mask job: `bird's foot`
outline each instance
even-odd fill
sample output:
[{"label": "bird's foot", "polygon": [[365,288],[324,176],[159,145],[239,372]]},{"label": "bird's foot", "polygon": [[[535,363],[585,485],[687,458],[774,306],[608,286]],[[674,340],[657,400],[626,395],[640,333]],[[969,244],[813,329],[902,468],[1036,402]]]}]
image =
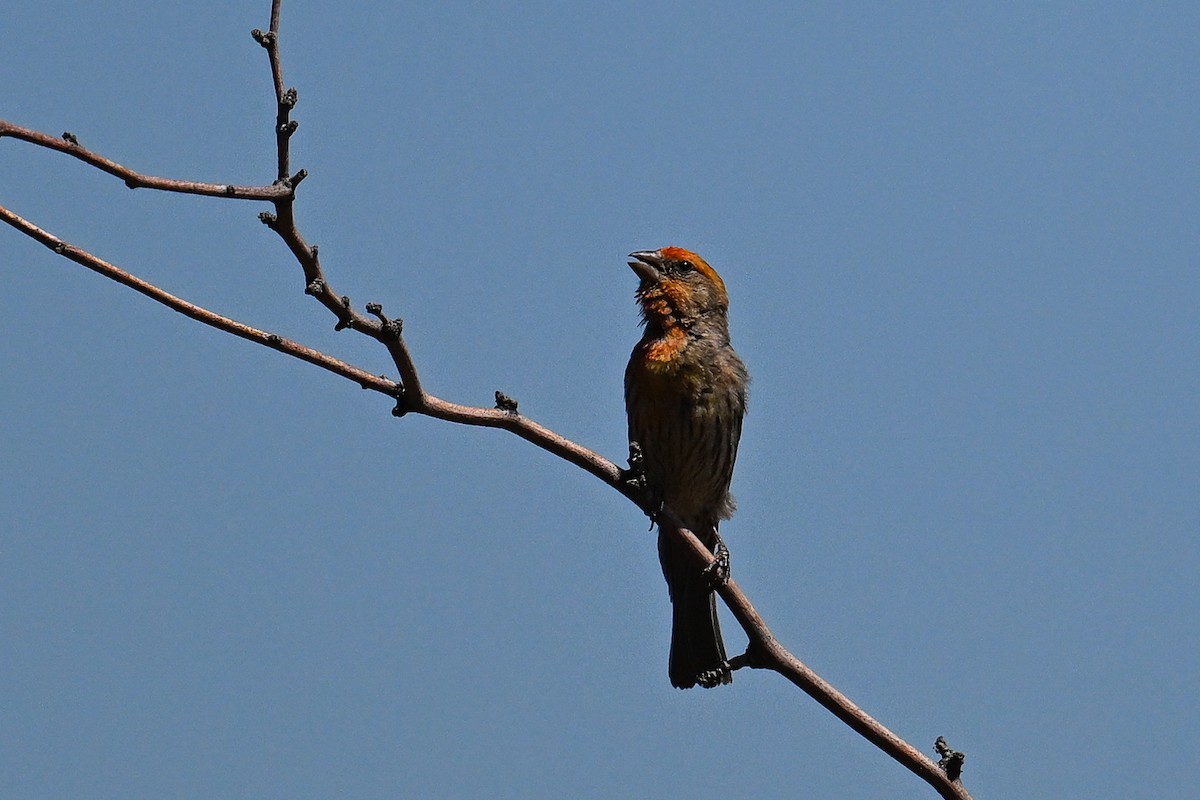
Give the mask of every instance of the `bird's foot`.
[{"label": "bird's foot", "polygon": [[652,530],[664,504],[661,496],[650,488],[644,470],[644,461],[641,447],[637,441],[630,441],[629,446],[628,469],[619,468],[619,481],[630,490],[630,497],[640,504],[650,520]]},{"label": "bird's foot", "polygon": [[715,559],[704,568],[703,574],[712,589],[717,589],[724,585],[729,579],[731,570],[730,552],[719,535],[716,535],[714,550]]},{"label": "bird's foot", "polygon": [[704,688],[714,688],[717,686],[732,683],[732,672],[729,664],[726,660],[719,667],[702,672],[695,678],[698,685]]},{"label": "bird's foot", "polygon": [[644,470],[644,460],[641,447],[637,441],[629,441],[628,469],[620,469],[620,480],[631,487],[643,490],[646,488],[646,480]]}]

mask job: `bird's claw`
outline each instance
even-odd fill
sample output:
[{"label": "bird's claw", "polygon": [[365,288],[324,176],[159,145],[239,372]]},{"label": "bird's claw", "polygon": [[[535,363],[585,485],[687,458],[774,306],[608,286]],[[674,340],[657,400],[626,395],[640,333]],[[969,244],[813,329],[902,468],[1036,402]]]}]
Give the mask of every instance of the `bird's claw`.
[{"label": "bird's claw", "polygon": [[712,589],[720,588],[729,580],[731,568],[730,552],[719,535],[716,535],[714,551],[715,559],[705,567],[702,573]]},{"label": "bird's claw", "polygon": [[664,501],[660,493],[649,485],[644,469],[644,458],[640,444],[635,441],[629,441],[628,469],[619,468],[619,481],[640,496],[639,501],[651,522],[650,529],[652,530],[657,522],[664,505]]},{"label": "bird's claw", "polygon": [[640,445],[635,441],[630,441],[629,446],[628,469],[619,468],[619,478],[622,483],[639,492],[645,493],[647,489],[647,482],[644,470],[644,461]]},{"label": "bird's claw", "polygon": [[635,489],[640,489],[644,484],[644,476],[638,471],[631,469],[618,468],[618,479],[620,483]]},{"label": "bird's claw", "polygon": [[720,685],[727,684],[732,682],[732,675],[730,666],[728,662],[724,660],[719,667],[702,672],[696,676],[696,682],[703,688],[713,688]]}]

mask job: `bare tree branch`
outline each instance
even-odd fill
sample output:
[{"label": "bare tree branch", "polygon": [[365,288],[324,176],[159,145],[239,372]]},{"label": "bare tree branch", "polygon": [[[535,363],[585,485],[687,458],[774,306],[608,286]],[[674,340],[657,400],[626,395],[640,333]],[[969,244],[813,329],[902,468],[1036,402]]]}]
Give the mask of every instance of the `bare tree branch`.
[{"label": "bare tree branch", "polygon": [[144,175],[96,153],[82,146],[74,134],[66,132],[59,138],[0,120],[0,138],[9,137],[19,139],[43,147],[63,152],[105,172],[122,179],[130,189],[147,188],[180,193],[253,200],[271,200],[292,195],[292,186],[277,183],[269,186],[251,186],[205,183]]},{"label": "bare tree branch", "polygon": [[370,389],[394,396],[399,392],[399,386],[394,382],[352,366],[316,350],[268,332],[251,327],[186,301],[159,288],[80,248],[72,246],[0,205],[0,220],[51,249],[57,254],[126,286],[166,306],[195,320],[310,363],[358,383],[363,389]]},{"label": "bare tree branch", "polygon": [[[129,187],[273,202],[276,211],[259,216],[284,242],[302,269],[306,294],[312,295],[336,317],[336,329],[351,329],[377,340],[387,349],[399,374],[399,382],[372,374],[309,347],[244,324],[185,301],[77,247],[73,246],[0,206],[0,220],[66,258],[125,285],[197,321],[321,367],[369,389],[397,398],[396,416],[413,413],[460,424],[504,429],[588,472],[628,498],[692,551],[697,561],[710,566],[714,556],[669,508],[656,507],[642,485],[615,463],[519,414],[516,402],[497,391],[495,408],[472,407],[446,401],[426,392],[403,334],[402,321],[386,316],[380,303],[367,303],[364,314],[333,290],[320,263],[318,247],[309,244],[298,230],[294,211],[295,189],[308,173],[303,170],[290,174],[290,140],[298,125],[290,117],[297,100],[297,91],[284,86],[279,35],[281,0],[272,0],[270,30],[251,32],[269,57],[276,102],[276,182],[270,186],[238,186],[198,183],[142,175],[81,146],[70,133],[59,139],[0,120],[0,137],[8,136],[65,153],[124,180]],[[964,755],[951,750],[939,736],[939,764],[886,728],[812,671],[778,642],[737,583],[729,578],[715,588],[749,638],[748,650],[730,661],[733,670],[745,667],[773,670],[791,681],[859,734],[932,786],[944,798],[970,800],[970,795],[958,781]]]}]

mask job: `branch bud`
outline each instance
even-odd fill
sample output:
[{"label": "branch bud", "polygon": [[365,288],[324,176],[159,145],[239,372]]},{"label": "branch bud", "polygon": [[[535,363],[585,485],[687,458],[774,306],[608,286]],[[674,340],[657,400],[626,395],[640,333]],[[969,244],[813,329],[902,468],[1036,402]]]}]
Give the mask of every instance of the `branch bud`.
[{"label": "branch bud", "polygon": [[510,413],[517,413],[518,409],[518,402],[500,391],[496,389],[495,394],[495,407],[499,410]]}]

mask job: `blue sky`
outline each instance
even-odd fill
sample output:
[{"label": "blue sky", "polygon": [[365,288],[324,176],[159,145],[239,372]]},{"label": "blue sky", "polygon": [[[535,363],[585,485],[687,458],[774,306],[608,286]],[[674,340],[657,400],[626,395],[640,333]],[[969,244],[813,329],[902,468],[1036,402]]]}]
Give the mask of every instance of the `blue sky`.
[{"label": "blue sky", "polygon": [[[730,287],[733,340],[755,379],[734,488],[741,510],[724,528],[736,576],[786,646],[888,726],[928,753],[939,734],[967,753],[965,778],[975,797],[1160,797],[1196,783],[1200,449],[1200,202],[1198,9],[1192,4],[611,4],[285,5],[285,80],[300,90],[293,164],[307,168],[297,214],[337,290],[400,316],[428,389],[449,400],[486,405],[501,388],[531,417],[615,459],[625,454],[621,370],[639,333],[626,252],[676,243],[702,252]],[[0,358],[0,794],[13,797],[186,798],[932,797],[934,793],[773,674],[742,672],[723,690],[675,692],[665,679],[669,608],[646,520],[612,490],[509,435],[390,415],[387,401],[300,363],[196,325],[3,229]],[[216,182],[267,183],[273,175],[272,101],[265,56],[247,32],[268,25],[268,2],[15,4],[5,14],[0,117],[79,141],[142,172]],[[391,369],[384,351],[333,327],[253,204],[135,191],[70,159],[9,140],[0,141],[0,204],[180,296],[382,373]],[[731,650],[744,641],[726,617]]]}]

